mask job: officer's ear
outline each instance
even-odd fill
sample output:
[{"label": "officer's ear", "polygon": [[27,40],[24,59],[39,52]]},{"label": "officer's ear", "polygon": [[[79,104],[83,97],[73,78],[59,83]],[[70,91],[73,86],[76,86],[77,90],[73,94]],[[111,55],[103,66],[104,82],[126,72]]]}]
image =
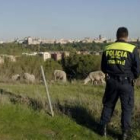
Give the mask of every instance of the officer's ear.
[{"label": "officer's ear", "polygon": [[123,39],[127,42],[128,41],[128,37],[126,37]]}]

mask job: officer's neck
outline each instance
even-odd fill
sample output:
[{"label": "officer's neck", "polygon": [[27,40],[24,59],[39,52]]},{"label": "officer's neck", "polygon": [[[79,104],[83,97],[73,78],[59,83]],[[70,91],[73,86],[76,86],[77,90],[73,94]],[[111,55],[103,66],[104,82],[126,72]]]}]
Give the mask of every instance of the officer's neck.
[{"label": "officer's neck", "polygon": [[116,42],[127,42],[128,39],[126,38],[119,38],[119,40],[118,38]]}]

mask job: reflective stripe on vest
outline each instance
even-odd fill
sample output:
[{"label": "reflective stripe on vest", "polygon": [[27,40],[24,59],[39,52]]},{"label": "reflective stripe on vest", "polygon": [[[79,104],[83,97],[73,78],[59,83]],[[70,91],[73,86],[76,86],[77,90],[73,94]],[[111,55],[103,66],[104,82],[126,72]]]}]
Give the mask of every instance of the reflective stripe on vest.
[{"label": "reflective stripe on vest", "polygon": [[104,51],[111,50],[119,50],[126,51],[132,53],[135,48],[135,46],[127,43],[117,42],[115,43],[114,43],[108,46],[106,46]]}]

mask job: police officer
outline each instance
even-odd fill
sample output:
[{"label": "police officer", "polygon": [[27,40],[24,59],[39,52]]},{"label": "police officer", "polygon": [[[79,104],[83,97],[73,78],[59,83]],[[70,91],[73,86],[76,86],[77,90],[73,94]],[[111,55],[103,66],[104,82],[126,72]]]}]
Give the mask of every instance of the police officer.
[{"label": "police officer", "polygon": [[106,75],[106,88],[105,93],[103,99],[103,108],[101,116],[100,125],[100,133],[104,136],[106,135],[106,131],[107,125],[109,122],[112,116],[118,98],[120,98],[122,111],[121,118],[122,138],[122,140],[126,140],[130,138],[129,134],[131,127],[131,121],[132,113],[134,105],[134,79],[137,79],[140,73],[140,61],[138,52],[137,48],[133,45],[127,43],[128,36],[128,32],[127,28],[123,27],[120,27],[117,32],[116,37],[117,35],[117,41],[114,43],[106,47],[103,53],[102,58],[101,68],[102,70]]}]

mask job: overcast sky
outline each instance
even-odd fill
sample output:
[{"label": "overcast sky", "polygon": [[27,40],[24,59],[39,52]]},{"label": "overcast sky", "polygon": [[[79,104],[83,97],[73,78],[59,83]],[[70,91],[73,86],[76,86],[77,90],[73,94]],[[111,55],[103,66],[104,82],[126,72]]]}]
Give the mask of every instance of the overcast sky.
[{"label": "overcast sky", "polygon": [[140,37],[140,0],[0,0],[0,40],[5,40],[20,37],[18,38],[22,38],[28,36],[38,37],[45,38],[50,38],[48,39],[55,38],[57,39],[62,38],[73,38],[73,39],[77,38],[92,37],[90,38],[96,37],[100,34],[108,38],[115,38],[116,29],[120,26],[124,26],[128,27],[130,33],[130,37],[137,38],[135,37]]}]

